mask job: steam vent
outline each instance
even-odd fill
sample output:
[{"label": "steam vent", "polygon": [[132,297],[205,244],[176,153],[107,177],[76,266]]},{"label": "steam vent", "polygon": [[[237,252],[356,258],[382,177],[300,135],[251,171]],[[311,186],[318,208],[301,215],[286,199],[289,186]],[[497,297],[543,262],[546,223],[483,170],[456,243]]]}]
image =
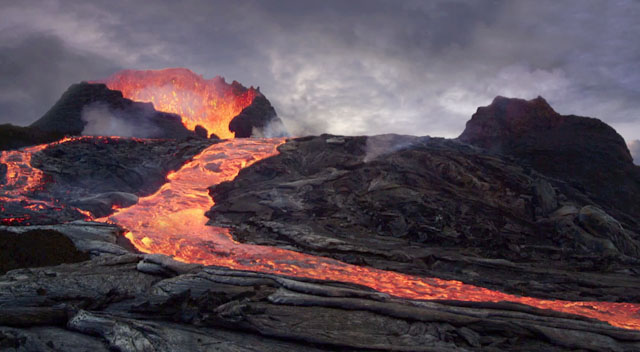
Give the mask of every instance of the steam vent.
[{"label": "steam vent", "polygon": [[559,114],[541,97],[531,100],[497,97],[489,106],[479,107],[458,139],[398,135],[358,136],[326,135],[291,138],[267,98],[257,89],[219,78],[206,79],[182,67],[151,71],[123,70],[104,80],[73,84],[47,113],[28,127],[0,125],[0,349],[11,351],[366,351],[640,351],[640,174],[620,134],[598,119]]}]

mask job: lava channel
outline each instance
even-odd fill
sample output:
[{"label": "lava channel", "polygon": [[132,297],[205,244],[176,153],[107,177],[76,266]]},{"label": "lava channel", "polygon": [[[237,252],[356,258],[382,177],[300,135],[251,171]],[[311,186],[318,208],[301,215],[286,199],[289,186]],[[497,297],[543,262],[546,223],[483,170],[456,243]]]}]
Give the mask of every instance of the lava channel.
[{"label": "lava channel", "polygon": [[480,302],[514,302],[538,308],[583,316],[607,322],[617,327],[640,330],[640,305],[629,303],[596,302],[549,300],[513,295],[465,284],[459,281],[420,277],[347,264],[332,259],[304,254],[274,247],[244,244],[234,241],[227,228],[205,226],[207,218],[203,215],[214,204],[206,187],[225,181],[232,180],[242,168],[277,153],[277,146],[283,143],[284,139],[236,139],[210,146],[180,169],[167,177],[169,181],[154,194],[140,199],[138,204],[119,211],[108,218],[129,230],[126,235],[141,252],[159,253],[171,256],[180,261],[220,266],[237,269],[324,280],[338,281],[362,285],[400,298],[426,300],[446,300]]},{"label": "lava channel", "polygon": [[[46,192],[42,192],[46,183],[44,180],[45,174],[40,170],[31,166],[31,158],[36,153],[51,146],[85,138],[93,138],[91,137],[66,137],[56,142],[33,146],[18,150],[0,151],[0,164],[4,164],[6,168],[6,181],[0,185],[0,212],[4,212],[7,205],[12,203],[21,205],[20,207],[33,211],[39,211],[49,208],[57,210],[62,210],[62,206],[58,201],[47,196]],[[0,217],[0,224],[5,225],[29,225],[30,215],[26,214],[24,215],[10,218]],[[91,214],[83,210],[74,208],[72,209],[84,215],[87,220],[91,218]]]},{"label": "lava channel", "polygon": [[152,103],[156,110],[181,115],[183,124],[193,131],[198,124],[207,129],[208,133],[212,133],[223,139],[234,138],[234,133],[229,130],[229,122],[246,107],[250,105],[255,97],[262,93],[252,87],[246,88],[236,81],[228,85],[222,77],[218,76],[211,79],[206,79],[185,68],[169,68],[161,70],[124,70],[116,73],[104,81],[109,89],[122,91],[124,97],[135,101]]}]

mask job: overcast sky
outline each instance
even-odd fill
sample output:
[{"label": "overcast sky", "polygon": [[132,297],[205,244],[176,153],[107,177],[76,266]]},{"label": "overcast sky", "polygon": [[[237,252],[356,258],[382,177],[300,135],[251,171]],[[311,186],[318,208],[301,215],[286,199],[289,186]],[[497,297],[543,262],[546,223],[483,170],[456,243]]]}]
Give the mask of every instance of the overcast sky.
[{"label": "overcast sky", "polygon": [[361,134],[397,133],[453,137],[458,136],[477,107],[489,104],[496,95],[530,99],[542,94],[559,113],[597,117],[612,125],[629,142],[640,137],[640,0],[515,1],[473,0],[428,1],[424,0],[254,1],[18,1],[0,0],[0,123],[28,124],[42,115],[72,82],[104,78],[122,68],[147,69],[186,67],[207,78],[217,75],[261,88],[294,135],[329,133],[354,135]]}]

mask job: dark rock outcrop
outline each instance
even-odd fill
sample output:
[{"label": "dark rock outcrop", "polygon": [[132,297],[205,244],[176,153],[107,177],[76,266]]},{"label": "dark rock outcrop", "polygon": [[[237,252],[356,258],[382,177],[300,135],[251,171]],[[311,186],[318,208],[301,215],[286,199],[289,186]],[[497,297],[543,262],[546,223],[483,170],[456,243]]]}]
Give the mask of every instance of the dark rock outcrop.
[{"label": "dark rock outcrop", "polygon": [[637,223],[640,218],[640,168],[632,164],[633,160],[623,138],[611,127],[597,119],[572,115],[563,116],[555,112],[543,98],[539,97],[530,101],[498,97],[488,106],[479,108],[467,124],[464,132],[460,135],[459,140],[485,149],[489,151],[516,158],[519,162],[544,174],[567,182],[572,186],[580,189],[595,203],[607,207],[618,216]]},{"label": "dark rock outcrop", "polygon": [[[203,126],[199,125],[196,125],[196,127],[194,129],[195,134],[199,137],[202,138],[209,138],[209,134],[207,130]],[[216,137],[218,136],[214,137],[212,138],[218,138]]]},{"label": "dark rock outcrop", "polygon": [[124,208],[132,206],[138,202],[138,196],[131,193],[116,191],[110,191],[72,200],[68,202],[68,204],[77,208],[90,211],[95,217],[103,217],[112,213],[114,208]]},{"label": "dark rock outcrop", "polygon": [[66,263],[85,261],[89,259],[89,255],[78,250],[68,238],[59,232],[52,230],[31,230],[19,234],[9,231],[0,229],[0,275],[17,268],[51,266]]},{"label": "dark rock outcrop", "polygon": [[[88,122],[83,119],[83,110],[88,107],[103,107],[110,118],[115,119],[120,123],[135,126],[127,131],[127,137],[155,138],[183,138],[197,135],[182,124],[180,116],[173,114],[156,111],[151,103],[142,103],[123,98],[122,92],[108,89],[105,84],[83,82],[71,86],[48,112],[30,126],[45,132],[67,135],[81,135]],[[100,136],[108,133],[97,131]]]},{"label": "dark rock outcrop", "polygon": [[283,123],[277,115],[275,110],[265,96],[261,94],[256,96],[251,104],[242,110],[240,114],[233,118],[229,124],[229,130],[235,133],[235,138],[262,137],[282,137],[288,135]]},{"label": "dark rock outcrop", "polygon": [[[46,132],[34,127],[28,127],[16,126],[9,124],[0,125],[0,150],[6,150],[17,149],[33,145],[48,143],[59,140],[64,137],[64,133],[56,132]],[[0,170],[2,167],[0,164]]]}]

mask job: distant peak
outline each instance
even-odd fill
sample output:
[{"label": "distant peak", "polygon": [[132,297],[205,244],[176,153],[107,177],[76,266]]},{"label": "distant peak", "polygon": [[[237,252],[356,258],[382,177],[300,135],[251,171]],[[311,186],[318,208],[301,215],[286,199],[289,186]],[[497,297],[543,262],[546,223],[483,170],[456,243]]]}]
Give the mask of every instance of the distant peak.
[{"label": "distant peak", "polygon": [[637,201],[640,190],[640,174],[633,164],[633,160],[625,141],[614,129],[598,119],[572,115],[562,116],[555,111],[542,96],[529,100],[510,98],[497,96],[489,106],[480,107],[467,123],[464,132],[460,135],[459,140],[485,149],[492,152],[514,157],[542,173],[552,177],[579,183],[597,197],[611,205],[633,214],[640,214],[640,208]]},{"label": "distant peak", "polygon": [[491,104],[484,108],[497,107],[507,107],[507,106],[520,109],[528,107],[537,107],[538,109],[542,108],[551,112],[556,113],[548,102],[541,96],[537,96],[536,98],[529,100],[518,98],[512,98],[501,96],[496,96],[493,100]]}]

